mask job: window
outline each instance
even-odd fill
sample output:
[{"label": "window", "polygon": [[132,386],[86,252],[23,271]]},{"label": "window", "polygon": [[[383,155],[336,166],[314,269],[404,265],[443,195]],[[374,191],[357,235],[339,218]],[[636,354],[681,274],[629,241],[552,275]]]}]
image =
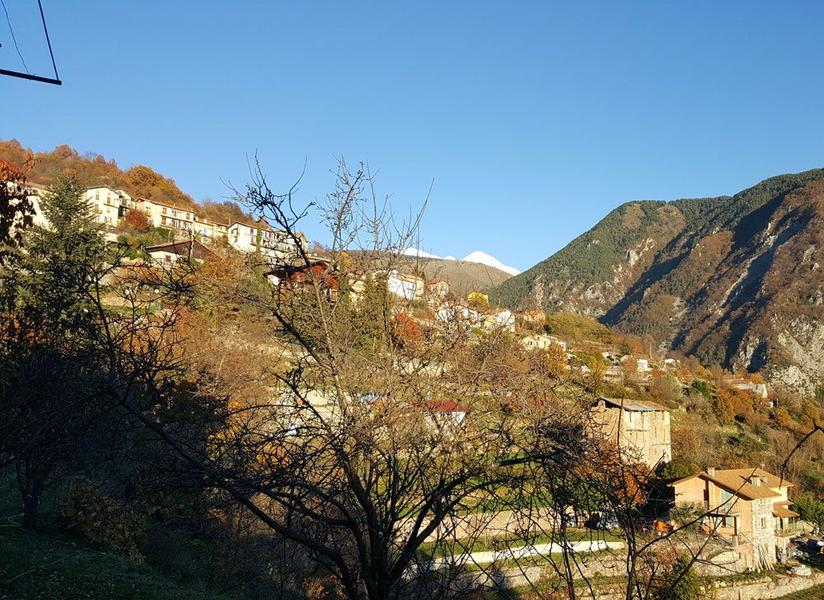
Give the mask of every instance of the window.
[{"label": "window", "polygon": [[761,517],[760,521],[760,525],[761,529],[766,529],[767,527],[767,517]]}]

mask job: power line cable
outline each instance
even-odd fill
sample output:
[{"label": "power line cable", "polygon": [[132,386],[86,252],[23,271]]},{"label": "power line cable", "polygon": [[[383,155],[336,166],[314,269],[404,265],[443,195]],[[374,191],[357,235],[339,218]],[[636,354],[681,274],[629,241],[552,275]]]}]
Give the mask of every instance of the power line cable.
[{"label": "power line cable", "polygon": [[[0,0],[0,4],[2,4],[2,6],[14,46],[20,59],[27,74],[31,74],[23,57],[18,45],[11,22],[7,8],[4,0]],[[42,7],[41,9],[41,16],[42,14]],[[48,34],[47,37],[48,40]]]},{"label": "power line cable", "polygon": [[59,77],[53,52],[47,27],[41,0],[38,0],[38,5],[42,22],[53,67],[56,80],[59,80]]}]

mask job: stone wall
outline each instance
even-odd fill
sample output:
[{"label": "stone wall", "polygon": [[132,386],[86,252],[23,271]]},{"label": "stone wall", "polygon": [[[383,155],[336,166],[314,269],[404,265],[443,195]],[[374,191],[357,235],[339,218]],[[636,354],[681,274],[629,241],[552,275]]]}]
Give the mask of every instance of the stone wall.
[{"label": "stone wall", "polygon": [[717,600],[761,600],[767,598],[779,598],[785,595],[806,589],[815,586],[824,584],[824,574],[818,573],[810,577],[792,577],[784,576],[773,579],[766,577],[751,583],[747,582],[728,584],[724,581],[715,583]]},{"label": "stone wall", "polygon": [[774,566],[776,560],[774,518],[772,514],[773,506],[772,498],[755,499],[751,502],[752,510],[752,531],[750,535],[751,541],[755,549],[755,557],[759,568],[769,568]]}]

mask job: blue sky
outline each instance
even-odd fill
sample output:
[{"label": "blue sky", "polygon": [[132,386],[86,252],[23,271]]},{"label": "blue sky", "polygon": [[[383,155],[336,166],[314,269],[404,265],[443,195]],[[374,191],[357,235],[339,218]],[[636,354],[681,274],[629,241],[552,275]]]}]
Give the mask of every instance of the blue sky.
[{"label": "blue sky", "polygon": [[[368,162],[378,172],[378,191],[391,194],[400,212],[419,204],[435,181],[422,230],[422,248],[459,257],[479,248],[522,270],[556,251],[620,203],[635,199],[668,199],[732,193],[770,175],[824,166],[824,46],[819,42],[824,3],[730,2],[569,2],[409,2],[144,2],[44,2],[63,88],[0,77],[0,134],[42,151],[64,143],[116,159],[120,165],[147,164],[173,179],[197,199],[226,197],[224,181],[245,182],[247,155],[257,152],[273,182],[286,190],[307,163],[300,194],[307,202],[329,191],[336,157]],[[32,69],[47,69],[33,0],[5,0],[24,56]],[[0,67],[19,67],[4,19],[0,18]],[[322,237],[319,228],[307,227],[310,237]]]}]

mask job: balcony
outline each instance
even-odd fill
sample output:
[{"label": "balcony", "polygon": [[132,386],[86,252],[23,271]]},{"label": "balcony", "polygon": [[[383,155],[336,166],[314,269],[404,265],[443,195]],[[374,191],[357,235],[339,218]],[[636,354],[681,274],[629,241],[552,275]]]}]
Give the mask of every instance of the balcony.
[{"label": "balcony", "polygon": [[800,520],[799,522],[788,524],[781,528],[775,528],[775,537],[791,537],[809,532],[812,528]]}]

